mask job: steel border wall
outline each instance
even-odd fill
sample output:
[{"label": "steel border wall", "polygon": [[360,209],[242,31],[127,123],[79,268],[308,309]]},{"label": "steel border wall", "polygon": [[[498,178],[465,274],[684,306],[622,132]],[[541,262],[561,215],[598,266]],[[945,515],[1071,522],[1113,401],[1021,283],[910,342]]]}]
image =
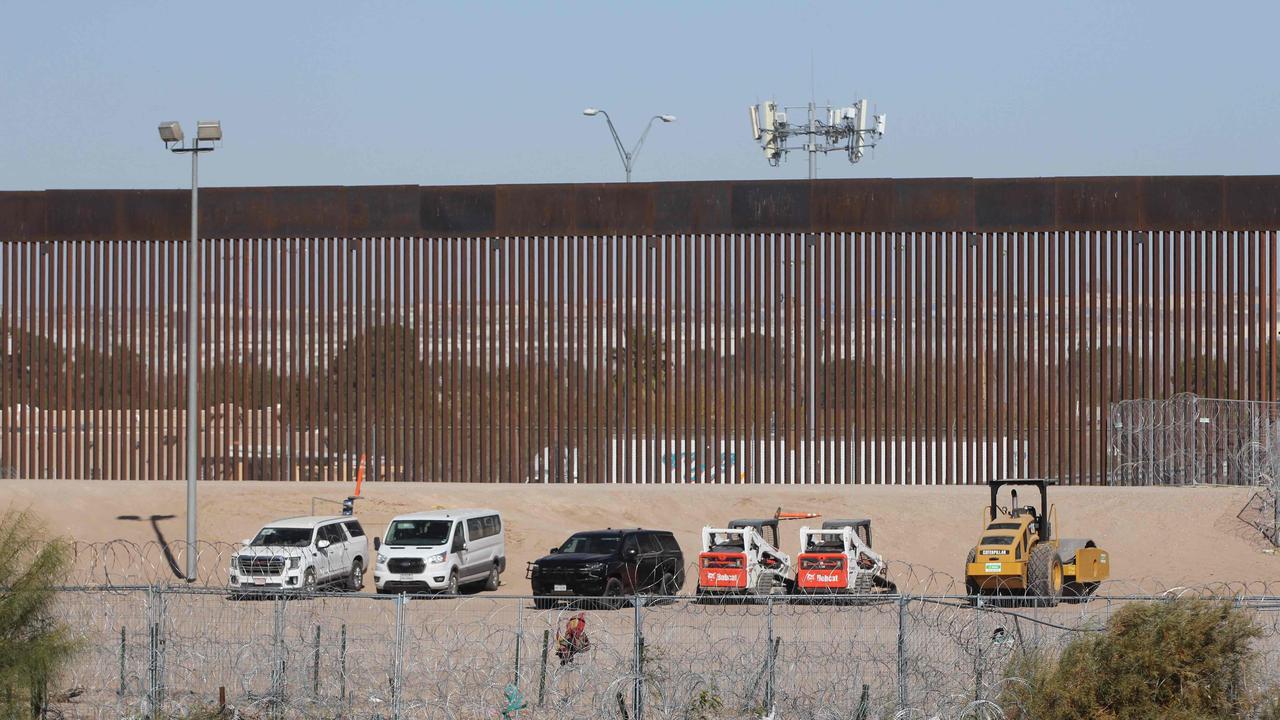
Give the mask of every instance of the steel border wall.
[{"label": "steel border wall", "polygon": [[[1276,301],[1280,176],[741,182],[445,187],[210,188],[202,191],[202,470],[204,479],[349,478],[364,455],[377,477],[398,480],[598,482],[777,482],[978,483],[997,475],[1050,475],[1071,483],[1106,482],[1107,408],[1114,401],[1189,391],[1247,400],[1276,400]],[[185,260],[189,197],[184,191],[11,191],[0,199],[0,477],[174,479],[182,477]]]}]

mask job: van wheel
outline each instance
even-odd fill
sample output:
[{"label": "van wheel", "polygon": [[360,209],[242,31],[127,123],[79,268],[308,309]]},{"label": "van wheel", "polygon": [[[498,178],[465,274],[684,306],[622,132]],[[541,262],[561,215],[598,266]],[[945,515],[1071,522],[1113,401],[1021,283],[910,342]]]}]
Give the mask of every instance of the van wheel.
[{"label": "van wheel", "polygon": [[494,591],[498,590],[500,583],[498,567],[495,565],[491,570],[483,586],[485,591]]},{"label": "van wheel", "polygon": [[458,595],[459,590],[457,570],[455,570],[450,573],[448,583],[442,592],[448,595]]},{"label": "van wheel", "polygon": [[353,562],[348,581],[348,586],[351,592],[359,592],[363,587],[364,568],[360,560],[358,559]]},{"label": "van wheel", "polygon": [[317,588],[317,578],[314,568],[308,568],[304,574],[302,588],[305,592],[314,593]]}]

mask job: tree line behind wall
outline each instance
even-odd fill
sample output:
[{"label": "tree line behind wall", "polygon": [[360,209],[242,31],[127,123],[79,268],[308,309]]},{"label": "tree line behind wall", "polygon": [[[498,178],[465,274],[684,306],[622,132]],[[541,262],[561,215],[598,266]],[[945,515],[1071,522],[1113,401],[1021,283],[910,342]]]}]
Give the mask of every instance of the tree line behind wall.
[{"label": "tree line behind wall", "polygon": [[[201,371],[202,454],[211,477],[235,477],[229,461],[249,449],[302,466],[292,477],[314,477],[306,469],[337,463],[340,478],[347,478],[363,455],[382,478],[397,480],[525,481],[530,479],[587,480],[609,476],[618,438],[665,439],[670,447],[702,449],[732,440],[770,441],[793,449],[809,437],[805,357],[779,339],[753,332],[738,339],[724,355],[699,348],[679,357],[655,329],[632,325],[600,362],[524,357],[495,368],[423,357],[421,337],[409,326],[390,324],[371,327],[341,347],[318,371],[284,374],[254,356],[215,363]],[[1112,400],[1145,396],[1136,379],[1159,376],[1153,364],[1120,347],[1074,347],[1063,364],[1051,357],[1036,361],[995,353],[947,357],[928,352],[903,358],[841,358],[815,360],[815,439],[854,441],[1021,438],[1028,444],[1030,471],[1053,470],[1059,433],[1103,434],[1107,407]],[[107,432],[132,437],[159,434],[159,441],[125,440],[113,452],[169,455],[115,466],[139,468],[139,477],[180,477],[181,412],[185,407],[185,375],[153,367],[135,349],[123,344],[103,351],[83,344],[71,352],[44,336],[13,327],[0,327],[9,351],[0,354],[0,405],[5,410],[0,465],[7,475],[58,476],[58,452],[93,452],[75,448],[75,438]],[[1232,387],[1233,362],[1202,352],[1175,364],[1166,391],[1222,398]],[[1271,346],[1250,353],[1252,371],[1276,383],[1280,368],[1264,373],[1264,363],[1280,356]],[[1096,380],[1096,368],[1111,367],[1120,381],[1108,387]],[[1055,424],[1057,402],[1072,408],[1068,428]],[[282,478],[289,475],[260,465],[249,477]],[[150,422],[138,414],[163,413],[172,420]],[[1038,396],[1015,391],[1032,387]]]}]

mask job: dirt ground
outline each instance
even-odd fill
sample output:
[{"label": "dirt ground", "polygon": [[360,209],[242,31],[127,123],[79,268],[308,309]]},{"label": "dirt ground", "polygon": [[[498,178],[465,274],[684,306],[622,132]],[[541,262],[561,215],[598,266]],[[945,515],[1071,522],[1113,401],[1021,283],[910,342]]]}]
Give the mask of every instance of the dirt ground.
[{"label": "dirt ground", "polygon": [[[827,517],[870,517],[873,521],[874,547],[892,561],[912,566],[920,574],[925,568],[956,575],[978,534],[980,513],[987,497],[986,487],[820,486],[366,484],[356,513],[371,533],[381,533],[392,515],[409,511],[458,507],[496,508],[505,517],[509,563],[503,590],[509,593],[528,593],[523,567],[576,530],[638,526],[673,530],[689,560],[698,552],[700,527],[737,518],[770,516],[775,510],[820,512]],[[1235,516],[1252,494],[1245,488],[1112,488],[1066,487],[1051,490],[1062,537],[1091,537],[1112,554],[1114,579],[1148,587],[1280,581],[1280,556]],[[174,482],[5,481],[1,484],[8,507],[32,510],[47,521],[52,531],[82,542],[155,541],[156,534],[149,522],[117,519],[121,516],[173,515],[157,524],[168,541],[181,541],[185,534],[185,484]],[[350,486],[324,483],[258,483],[210,482],[199,486],[199,537],[205,541],[234,542],[253,535],[262,524],[282,517],[310,514],[313,497],[336,501],[349,494]],[[795,553],[802,521],[783,522],[783,550]],[[316,501],[317,514],[338,513],[337,504]]]}]

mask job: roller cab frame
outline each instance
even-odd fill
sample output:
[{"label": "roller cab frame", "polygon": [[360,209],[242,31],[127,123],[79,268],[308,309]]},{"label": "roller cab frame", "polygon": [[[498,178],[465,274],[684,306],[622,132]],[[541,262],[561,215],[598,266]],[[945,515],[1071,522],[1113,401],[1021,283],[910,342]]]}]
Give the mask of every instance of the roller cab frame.
[{"label": "roller cab frame", "polygon": [[[1037,604],[1052,606],[1064,598],[1083,598],[1091,594],[1110,573],[1109,554],[1090,539],[1056,537],[1057,521],[1056,508],[1048,502],[1048,489],[1057,483],[1052,479],[1005,479],[989,481],[990,503],[983,511],[981,537],[969,553],[965,567],[966,594],[974,601],[983,596],[1016,595],[1031,597]],[[1039,505],[1018,505],[1018,486],[1034,488],[1039,494]],[[999,502],[1000,490],[1010,487],[1009,506],[1001,506]]]}]

